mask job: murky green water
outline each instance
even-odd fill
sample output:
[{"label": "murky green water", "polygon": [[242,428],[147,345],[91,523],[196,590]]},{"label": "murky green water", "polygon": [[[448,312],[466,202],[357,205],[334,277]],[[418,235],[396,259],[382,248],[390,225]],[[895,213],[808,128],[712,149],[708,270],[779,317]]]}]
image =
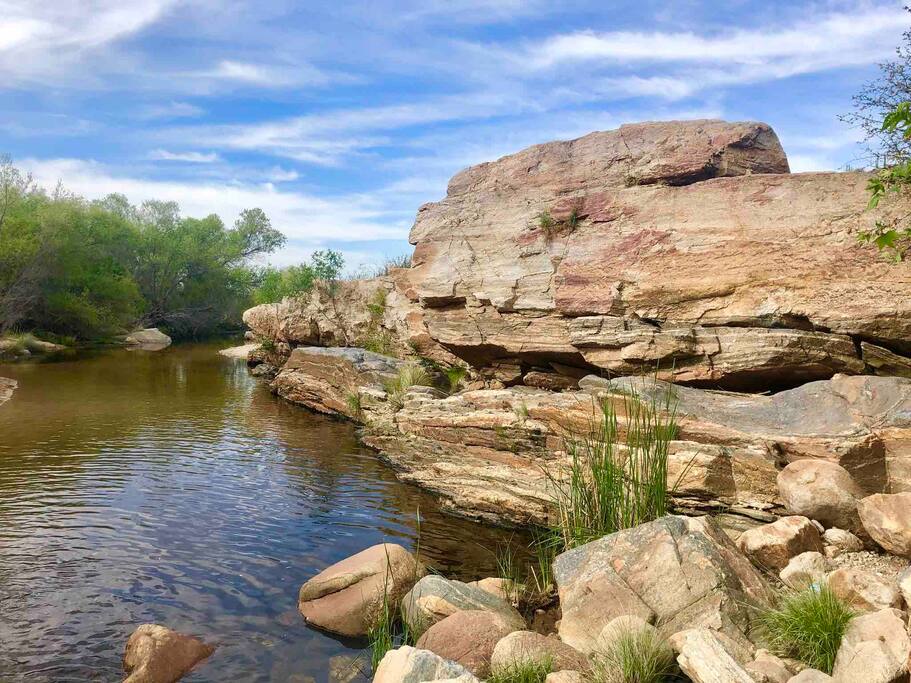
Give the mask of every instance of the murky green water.
[{"label": "murky green water", "polygon": [[217,356],[215,344],[178,345],[162,352],[106,351],[53,363],[0,365],[0,375],[19,380],[13,399],[0,407],[0,681],[120,681],[123,646],[136,624],[158,622],[218,644],[217,654],[184,680],[217,682],[326,680],[330,657],[359,651],[305,626],[295,607],[298,586],[325,566],[375,543],[390,539],[413,548],[416,536],[416,511],[420,508],[423,557],[443,573],[468,580],[495,574],[494,548],[510,540],[510,534],[442,515],[430,497],[396,481],[388,469],[356,441],[353,426],[317,416],[273,398],[264,382],[251,378],[243,364]]}]

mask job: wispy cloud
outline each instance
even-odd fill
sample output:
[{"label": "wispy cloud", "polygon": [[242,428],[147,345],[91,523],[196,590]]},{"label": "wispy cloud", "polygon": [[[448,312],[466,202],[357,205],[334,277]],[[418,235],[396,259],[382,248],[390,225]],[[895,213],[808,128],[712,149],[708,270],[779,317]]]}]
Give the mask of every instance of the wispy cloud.
[{"label": "wispy cloud", "polygon": [[172,101],[162,104],[149,106],[143,109],[140,113],[141,118],[146,119],[164,119],[195,118],[205,115],[205,110],[202,108],[189,103],[177,101]]},{"label": "wispy cloud", "polygon": [[53,188],[59,180],[69,190],[89,198],[100,198],[114,192],[125,194],[134,204],[153,199],[178,202],[185,215],[200,216],[216,213],[229,223],[245,208],[261,207],[272,220],[273,225],[292,239],[317,242],[331,235],[334,240],[343,242],[371,240],[404,239],[410,226],[410,220],[402,220],[397,208],[375,198],[358,194],[316,196],[300,192],[278,190],[271,182],[258,185],[215,181],[199,182],[182,182],[145,179],[114,171],[97,162],[77,159],[22,159],[19,165],[32,173],[41,185]]},{"label": "wispy cloud", "polygon": [[162,149],[158,149],[150,153],[149,158],[153,160],[171,161],[191,163],[201,163],[203,164],[214,163],[220,160],[219,156],[215,153],[187,152],[173,152]]}]

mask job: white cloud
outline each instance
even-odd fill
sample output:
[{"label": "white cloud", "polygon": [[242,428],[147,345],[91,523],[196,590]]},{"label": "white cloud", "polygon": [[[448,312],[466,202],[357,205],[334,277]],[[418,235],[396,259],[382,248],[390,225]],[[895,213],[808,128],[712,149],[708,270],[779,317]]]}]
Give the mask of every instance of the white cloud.
[{"label": "white cloud", "polygon": [[298,63],[292,66],[270,65],[244,62],[232,60],[222,60],[213,69],[188,74],[194,78],[217,81],[232,82],[239,84],[269,88],[277,88],[295,85],[325,85],[330,82],[330,75],[311,65]]},{"label": "white cloud", "polygon": [[261,185],[231,183],[222,181],[186,182],[151,180],[114,173],[99,163],[75,159],[24,159],[16,164],[33,173],[37,181],[45,187],[54,187],[60,180],[66,189],[91,199],[100,198],[114,192],[124,194],[135,204],[151,199],[179,202],[184,215],[201,216],[216,213],[230,224],[243,209],[258,207],[266,212],[275,227],[292,239],[318,242],[329,236],[339,242],[392,239],[404,239],[412,222],[402,218],[394,205],[361,195],[319,197],[297,192],[279,190],[269,182]]},{"label": "white cloud", "polygon": [[145,119],[164,119],[187,118],[194,118],[199,117],[205,114],[205,110],[200,107],[184,102],[176,101],[172,101],[164,104],[150,106],[141,111],[141,117]]},{"label": "white cloud", "polygon": [[149,158],[153,160],[174,161],[192,163],[214,163],[220,160],[219,156],[215,153],[185,152],[172,152],[162,149],[158,149],[149,154]]},{"label": "white cloud", "polygon": [[892,53],[897,38],[908,23],[908,14],[897,7],[888,9],[868,7],[855,12],[816,17],[787,30],[741,29],[710,37],[688,33],[596,32],[586,31],[553,37],[529,49],[521,57],[521,62],[535,68],[547,68],[561,63],[595,60],[654,62],[693,62],[735,64],[761,64],[771,61],[796,58],[827,62],[854,64],[859,57],[871,61]]},{"label": "white cloud", "polygon": [[67,72],[74,64],[90,57],[107,46],[134,34],[159,20],[179,0],[92,0],[88,3],[77,0],[58,0],[54,2],[35,2],[31,0],[6,0],[0,3],[0,74],[7,82],[46,78]]}]

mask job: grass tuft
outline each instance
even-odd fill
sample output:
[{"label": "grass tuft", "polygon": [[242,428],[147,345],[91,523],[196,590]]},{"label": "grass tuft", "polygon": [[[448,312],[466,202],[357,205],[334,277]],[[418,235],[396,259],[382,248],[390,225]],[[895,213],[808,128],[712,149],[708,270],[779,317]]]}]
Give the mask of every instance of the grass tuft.
[{"label": "grass tuft", "polygon": [[667,683],[678,680],[678,670],[673,652],[666,641],[652,629],[643,629],[623,633],[603,652],[596,654],[591,678],[594,683]]},{"label": "grass tuft", "polygon": [[805,589],[785,592],[778,605],[761,613],[759,619],[762,628],[773,651],[780,656],[797,659],[810,667],[831,674],[837,652],[847,628],[855,613],[848,605],[838,598],[827,585],[814,585]]},{"label": "grass tuft", "polygon": [[585,433],[570,433],[565,440],[570,462],[568,478],[557,474],[547,473],[554,489],[558,520],[557,528],[565,549],[576,547],[622,529],[631,528],[663,516],[669,511],[670,492],[667,481],[669,444],[676,436],[676,406],[669,393],[661,405],[656,398],[647,400],[632,396],[623,396],[625,424],[621,427],[613,400],[603,400]]},{"label": "grass tuft", "polygon": [[353,389],[345,393],[345,400],[349,413],[356,419],[360,420],[363,415],[361,395],[357,389]]},{"label": "grass tuft", "polygon": [[426,370],[421,366],[417,364],[410,364],[400,369],[395,377],[387,381],[384,386],[388,396],[388,400],[393,409],[396,411],[400,410],[404,404],[404,396],[408,389],[413,386],[432,386],[432,379]]},{"label": "grass tuft", "polygon": [[541,659],[524,659],[514,662],[507,666],[498,668],[492,672],[486,683],[543,683],[553,667],[553,658],[543,658]]},{"label": "grass tuft", "polygon": [[452,366],[445,369],[444,373],[447,378],[449,393],[452,394],[456,393],[459,389],[462,382],[466,376],[468,371],[466,367],[462,366]]}]

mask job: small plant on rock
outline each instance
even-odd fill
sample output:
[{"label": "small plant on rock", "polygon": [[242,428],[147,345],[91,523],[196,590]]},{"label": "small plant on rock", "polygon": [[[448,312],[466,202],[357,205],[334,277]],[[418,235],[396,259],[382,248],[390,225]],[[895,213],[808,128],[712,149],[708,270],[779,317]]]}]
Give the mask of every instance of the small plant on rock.
[{"label": "small plant on rock", "polygon": [[384,387],[387,393],[389,403],[396,412],[404,406],[404,396],[408,389],[413,386],[432,386],[432,379],[426,370],[418,364],[409,364],[400,369],[396,376],[385,383]]},{"label": "small plant on rock", "polygon": [[462,382],[466,376],[468,371],[464,366],[452,366],[445,369],[444,373],[446,376],[448,384],[449,392],[451,394],[457,393]]},{"label": "small plant on rock", "polygon": [[537,658],[518,659],[507,666],[501,667],[493,671],[486,683],[543,683],[553,668],[553,658],[546,657],[544,658]]},{"label": "small plant on rock", "polygon": [[346,393],[345,398],[346,405],[350,414],[356,419],[361,419],[363,415],[361,395],[357,389],[352,389]]},{"label": "small plant on rock", "polygon": [[652,629],[626,631],[615,639],[605,650],[594,657],[594,665],[591,678],[594,683],[669,683],[680,679],[673,651],[662,637]]},{"label": "small plant on rock", "polygon": [[786,592],[775,607],[761,612],[759,621],[772,650],[780,656],[795,658],[808,666],[830,674],[834,665],[836,654],[849,624],[855,615],[854,611],[845,603],[826,585],[814,585],[802,590]]}]

